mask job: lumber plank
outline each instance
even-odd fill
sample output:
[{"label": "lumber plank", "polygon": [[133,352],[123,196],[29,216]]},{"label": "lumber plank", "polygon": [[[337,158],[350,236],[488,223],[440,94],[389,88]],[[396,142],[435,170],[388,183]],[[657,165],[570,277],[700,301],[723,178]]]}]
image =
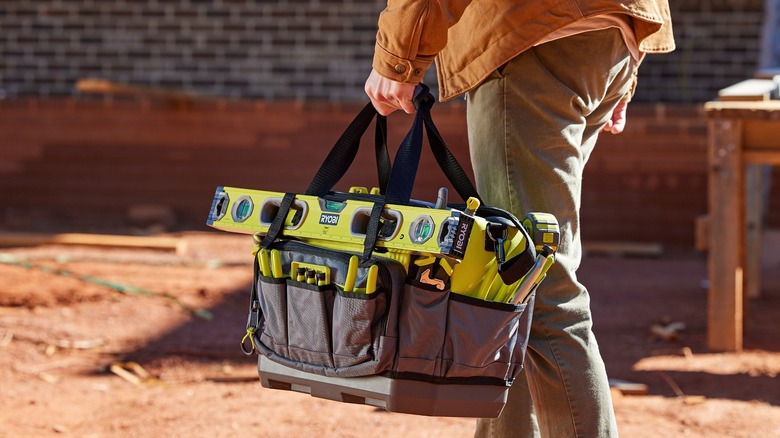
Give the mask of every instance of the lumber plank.
[{"label": "lumber plank", "polygon": [[77,233],[51,233],[0,232],[0,247],[33,246],[58,244],[59,245],[77,245],[111,247],[136,248],[167,250],[172,250],[180,253],[184,251],[184,242],[182,238],[163,236],[138,236]]},{"label": "lumber plank", "polygon": [[663,246],[658,243],[628,242],[607,241],[583,241],[582,245],[584,252],[590,255],[595,254],[599,254],[615,256],[631,256],[654,257],[660,257],[663,253]]}]

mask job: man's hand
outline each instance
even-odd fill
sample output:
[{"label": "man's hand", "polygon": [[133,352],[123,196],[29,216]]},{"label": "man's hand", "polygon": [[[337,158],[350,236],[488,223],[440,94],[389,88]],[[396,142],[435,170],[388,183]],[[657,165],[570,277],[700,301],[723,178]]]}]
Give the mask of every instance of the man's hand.
[{"label": "man's hand", "polygon": [[618,134],[622,133],[625,127],[626,121],[626,113],[628,102],[622,101],[614,108],[610,120],[606,124],[602,130],[614,134]]},{"label": "man's hand", "polygon": [[386,116],[399,109],[409,114],[415,113],[415,109],[412,100],[414,95],[415,85],[411,84],[398,82],[384,77],[372,69],[364,88],[366,93],[379,114]]}]

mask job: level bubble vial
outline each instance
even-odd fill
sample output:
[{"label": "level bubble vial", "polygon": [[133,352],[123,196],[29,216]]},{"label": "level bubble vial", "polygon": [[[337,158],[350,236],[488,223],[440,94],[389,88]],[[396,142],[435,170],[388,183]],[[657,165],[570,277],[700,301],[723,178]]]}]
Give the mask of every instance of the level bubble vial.
[{"label": "level bubble vial", "polygon": [[427,215],[422,215],[415,218],[410,227],[409,234],[413,243],[420,244],[424,243],[434,235],[435,224],[432,218]]},{"label": "level bubble vial", "polygon": [[242,196],[235,201],[231,214],[234,221],[237,222],[243,222],[250,217],[254,206],[252,199],[248,196]]}]

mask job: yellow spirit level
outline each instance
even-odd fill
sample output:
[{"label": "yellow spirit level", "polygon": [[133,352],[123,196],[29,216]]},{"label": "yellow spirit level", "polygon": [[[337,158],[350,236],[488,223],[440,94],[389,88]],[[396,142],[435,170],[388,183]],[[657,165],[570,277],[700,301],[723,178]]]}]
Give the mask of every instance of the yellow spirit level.
[{"label": "yellow spirit level", "polygon": [[[469,236],[456,236],[461,213],[456,210],[397,205],[388,205],[382,215],[391,228],[385,228],[377,240],[377,246],[391,249],[423,254],[432,254],[459,259],[464,255],[459,250],[466,242],[458,241]],[[369,201],[353,200],[335,201],[308,195],[298,194],[288,214],[282,233],[286,236],[301,240],[324,240],[345,245],[342,249],[361,247],[365,238],[373,203]],[[266,233],[277,213],[284,193],[231,187],[217,187],[207,224],[215,228],[232,232],[251,234]]]},{"label": "yellow spirit level", "polygon": [[[426,275],[444,265],[452,292],[493,301],[507,301],[510,297],[508,291],[514,290],[520,280],[507,285],[499,278],[495,247],[486,245],[489,220],[472,214],[472,206],[463,211],[454,209],[388,204],[382,214],[389,227],[384,227],[375,245],[386,250],[376,256],[392,258],[400,262],[408,271],[412,257],[432,259]],[[367,200],[349,199],[338,201],[307,195],[297,194],[285,220],[282,234],[286,237],[304,241],[321,247],[358,253],[362,252],[373,203]],[[264,236],[279,210],[284,193],[231,187],[217,187],[207,222],[211,227],[225,231]],[[525,218],[524,226],[530,227],[529,234],[540,239],[535,246],[558,243],[558,228],[554,216],[542,213],[535,213]],[[507,260],[525,251],[528,241],[516,227],[510,227],[502,243]]]}]

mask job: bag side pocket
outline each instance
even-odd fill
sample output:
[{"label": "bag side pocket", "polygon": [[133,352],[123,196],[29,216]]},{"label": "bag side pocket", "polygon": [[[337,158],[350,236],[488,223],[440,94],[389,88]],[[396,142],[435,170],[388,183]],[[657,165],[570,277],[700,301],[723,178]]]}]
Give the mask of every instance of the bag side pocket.
[{"label": "bag side pocket", "polygon": [[287,284],[287,296],[288,338],[289,358],[297,362],[333,367],[330,324],[333,310],[333,288],[325,288],[289,280]]},{"label": "bag side pocket", "polygon": [[517,305],[489,302],[465,296],[451,294],[447,322],[447,329],[442,352],[442,377],[491,377],[505,380],[510,379],[510,369],[516,361],[522,362],[530,326],[521,327],[521,318],[526,312],[527,304]]},{"label": "bag side pocket", "polygon": [[262,277],[258,277],[257,284],[259,302],[262,314],[262,329],[260,335],[260,341],[265,344],[268,348],[283,356],[288,356],[287,310],[286,285],[283,281]]},{"label": "bag side pocket", "polygon": [[337,368],[348,367],[370,361],[375,359],[375,352],[378,348],[379,335],[382,329],[381,324],[386,305],[385,294],[378,292],[370,294],[345,292],[337,288],[333,310],[333,318],[332,339],[334,364]]},{"label": "bag side pocket", "polygon": [[519,325],[518,332],[519,336],[514,348],[512,364],[510,368],[509,375],[510,381],[515,379],[524,366],[525,354],[528,345],[536,293],[532,292],[531,296],[526,302],[519,320]]},{"label": "bag side pocket", "polygon": [[436,375],[440,366],[438,358],[443,344],[445,333],[448,298],[450,294],[448,291],[430,290],[415,284],[406,284],[401,302],[398,324],[399,337],[398,342],[398,355],[395,372],[407,372],[431,375]]}]

